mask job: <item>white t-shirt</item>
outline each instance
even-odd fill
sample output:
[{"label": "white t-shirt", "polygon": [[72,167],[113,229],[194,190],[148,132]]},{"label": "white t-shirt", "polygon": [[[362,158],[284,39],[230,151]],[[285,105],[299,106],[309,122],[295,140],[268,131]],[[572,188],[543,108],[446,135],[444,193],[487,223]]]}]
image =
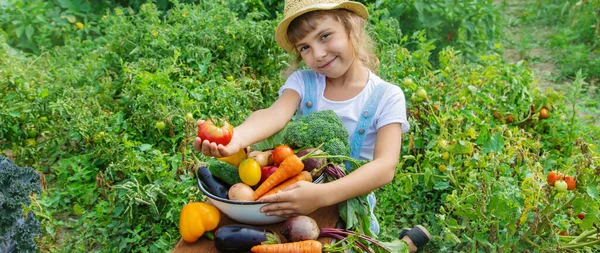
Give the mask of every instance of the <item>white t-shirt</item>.
[{"label": "white t-shirt", "polygon": [[[372,160],[376,138],[376,134],[379,128],[392,123],[400,123],[404,134],[410,127],[407,119],[405,98],[402,89],[396,85],[392,85],[385,93],[380,101],[370,126],[366,131],[366,134],[360,154],[360,159],[365,159]],[[383,83],[387,83],[370,71],[369,74],[368,82],[364,89],[356,96],[350,99],[343,101],[332,101],[327,99],[323,96],[326,83],[326,76],[316,72],[317,76],[316,85],[317,99],[315,111],[332,110],[339,116],[351,137],[362,114],[364,107],[376,84]],[[296,91],[302,99],[304,95],[304,79],[301,71],[296,71],[287,79],[285,83],[279,90],[280,97],[284,89],[290,89]],[[297,110],[302,111],[301,106]]]}]

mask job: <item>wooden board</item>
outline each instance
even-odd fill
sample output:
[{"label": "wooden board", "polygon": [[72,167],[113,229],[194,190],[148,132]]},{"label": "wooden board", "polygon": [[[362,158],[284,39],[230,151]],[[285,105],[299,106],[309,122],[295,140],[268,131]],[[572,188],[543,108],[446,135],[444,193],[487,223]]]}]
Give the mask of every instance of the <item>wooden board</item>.
[{"label": "wooden board", "polygon": [[[172,252],[175,253],[219,253],[214,246],[214,242],[203,237],[194,243],[187,243],[181,239],[177,244]],[[320,228],[334,228],[339,218],[339,215],[337,205],[321,208],[307,216],[313,217]],[[260,226],[279,234],[283,222],[270,225]],[[218,227],[226,225],[239,223],[231,220],[231,219],[223,214]],[[331,243],[331,238],[321,238],[318,240],[325,244]],[[285,241],[285,240],[282,236],[282,240]]]}]

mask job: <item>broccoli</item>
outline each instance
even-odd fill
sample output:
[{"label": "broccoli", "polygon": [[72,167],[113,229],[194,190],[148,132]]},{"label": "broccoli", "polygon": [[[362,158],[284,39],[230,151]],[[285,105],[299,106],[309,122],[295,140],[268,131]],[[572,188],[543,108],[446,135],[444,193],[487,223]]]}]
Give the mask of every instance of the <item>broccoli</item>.
[{"label": "broccoli", "polygon": [[[307,148],[316,147],[322,144],[321,150],[331,155],[339,155],[350,156],[349,134],[340,118],[331,110],[325,110],[311,113],[307,115],[298,116],[286,126],[286,130],[284,136],[284,142],[294,148]],[[329,159],[336,163],[341,162],[341,159]]]},{"label": "broccoli", "polygon": [[36,252],[38,248],[33,237],[40,235],[41,227],[32,210],[25,215],[23,211],[24,207],[30,204],[30,195],[32,192],[37,193],[41,193],[40,176],[33,168],[23,168],[13,163],[10,159],[0,156],[0,252]]}]

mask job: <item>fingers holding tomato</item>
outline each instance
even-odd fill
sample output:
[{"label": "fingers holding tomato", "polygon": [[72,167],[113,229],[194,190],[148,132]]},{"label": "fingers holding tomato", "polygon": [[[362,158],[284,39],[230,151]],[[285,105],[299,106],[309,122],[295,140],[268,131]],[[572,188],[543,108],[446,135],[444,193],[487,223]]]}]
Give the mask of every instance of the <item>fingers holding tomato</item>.
[{"label": "fingers holding tomato", "polygon": [[233,134],[233,126],[225,120],[221,120],[220,124],[216,124],[211,120],[207,120],[199,124],[198,128],[198,137],[203,140],[208,140],[209,142],[223,145],[227,145],[231,141]]},{"label": "fingers holding tomato", "polygon": [[216,123],[212,120],[197,120],[198,131],[198,135],[194,140],[193,145],[194,149],[200,151],[206,156],[225,157],[233,155],[241,149],[241,145],[234,136],[234,130],[232,125],[225,120],[221,120]]}]

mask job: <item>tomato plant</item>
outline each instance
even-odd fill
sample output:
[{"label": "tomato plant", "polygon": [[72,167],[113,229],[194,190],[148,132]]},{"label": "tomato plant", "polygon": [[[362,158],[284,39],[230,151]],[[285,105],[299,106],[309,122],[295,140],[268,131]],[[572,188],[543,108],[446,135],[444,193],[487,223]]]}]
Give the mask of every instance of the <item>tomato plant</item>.
[{"label": "tomato plant", "polygon": [[230,141],[233,135],[233,126],[229,124],[226,120],[222,120],[222,125],[220,126],[215,125],[212,120],[207,120],[198,127],[198,136],[203,140],[208,140],[209,142],[213,142],[218,144],[227,145]]},{"label": "tomato plant", "polygon": [[273,158],[273,162],[277,165],[284,161],[287,157],[295,154],[293,150],[289,146],[285,145],[279,145],[274,149],[272,154]]}]

